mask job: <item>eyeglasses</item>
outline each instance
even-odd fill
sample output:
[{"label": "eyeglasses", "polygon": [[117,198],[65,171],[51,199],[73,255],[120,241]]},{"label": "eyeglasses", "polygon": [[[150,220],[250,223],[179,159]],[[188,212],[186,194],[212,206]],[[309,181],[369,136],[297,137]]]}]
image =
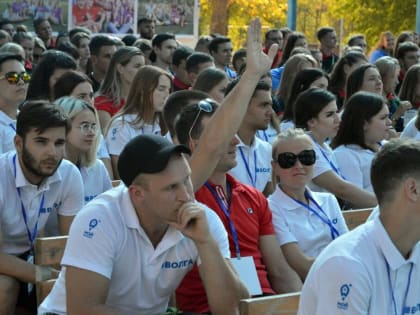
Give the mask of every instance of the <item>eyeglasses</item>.
[{"label": "eyeglasses", "polygon": [[15,85],[18,84],[19,80],[21,80],[25,83],[29,83],[31,79],[31,75],[29,73],[25,72],[18,73],[16,72],[7,72],[5,75],[0,77],[0,80],[5,79],[7,80],[9,84]]},{"label": "eyeglasses", "polygon": [[77,128],[80,128],[81,132],[84,135],[88,135],[90,131],[91,132],[96,135],[98,133],[99,129],[96,123],[83,123]]},{"label": "eyeglasses", "polygon": [[192,131],[194,128],[202,111],[206,112],[207,113],[212,113],[213,111],[213,106],[215,105],[214,101],[208,98],[199,102],[196,106],[198,106],[199,110],[193,122],[189,131],[189,139],[192,140],[192,136],[191,135]]},{"label": "eyeglasses", "polygon": [[297,160],[299,160],[302,165],[309,166],[315,164],[316,159],[316,155],[314,150],[304,150],[297,154],[297,155],[293,153],[289,152],[280,153],[278,156],[277,161],[280,167],[284,169],[288,169],[292,167],[296,164]]}]

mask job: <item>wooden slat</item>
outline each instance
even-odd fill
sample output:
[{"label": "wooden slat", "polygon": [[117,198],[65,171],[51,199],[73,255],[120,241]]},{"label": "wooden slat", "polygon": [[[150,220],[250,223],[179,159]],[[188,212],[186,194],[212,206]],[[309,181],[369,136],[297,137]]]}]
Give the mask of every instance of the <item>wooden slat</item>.
[{"label": "wooden slat", "polygon": [[362,224],[366,222],[367,219],[370,215],[373,209],[371,208],[369,209],[365,209],[349,210],[343,211],[343,215],[349,229],[350,230],[351,230]]},{"label": "wooden slat", "polygon": [[296,293],[285,294],[256,298],[246,299],[240,301],[240,315],[296,315],[298,308],[300,295],[300,291]]},{"label": "wooden slat", "polygon": [[56,266],[60,264],[61,259],[63,255],[68,236],[58,236],[56,237],[49,237],[37,238],[35,244],[35,264],[39,265]]}]

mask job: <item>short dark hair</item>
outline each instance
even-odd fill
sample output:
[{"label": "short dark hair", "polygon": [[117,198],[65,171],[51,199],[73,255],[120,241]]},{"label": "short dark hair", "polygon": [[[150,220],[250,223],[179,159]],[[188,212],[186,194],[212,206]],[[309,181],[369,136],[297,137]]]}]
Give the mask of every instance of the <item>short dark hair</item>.
[{"label": "short dark hair", "polygon": [[381,148],[374,158],[371,165],[371,174],[370,176],[373,189],[379,204],[380,205],[394,200],[396,191],[401,183],[403,181],[408,177],[413,177],[420,178],[420,165],[419,161],[420,151],[420,142],[413,139],[392,139]]},{"label": "short dark hair", "polygon": [[321,27],[317,32],[317,39],[320,41],[323,37],[329,33],[334,32],[335,30],[334,28],[326,26],[327,27]]},{"label": "short dark hair", "polygon": [[296,128],[300,128],[308,130],[308,124],[309,120],[313,118],[317,118],[322,109],[328,105],[328,104],[336,99],[334,95],[330,92],[326,90],[319,88],[310,88],[300,94],[297,98],[293,108],[293,117]]},{"label": "short dark hair", "polygon": [[[260,80],[257,84],[254,90],[252,98],[255,94],[258,90],[270,91],[271,89],[270,85],[264,81],[262,81]],[[239,82],[241,78],[237,78],[230,82],[229,83],[226,89],[225,96],[227,96],[234,88]]]},{"label": "short dark hair", "polygon": [[404,58],[406,53],[409,52],[418,52],[419,50],[419,46],[413,42],[407,41],[408,42],[403,42],[399,44],[398,48],[396,49],[396,53],[395,58],[400,59]]},{"label": "short dark hair", "polygon": [[48,19],[44,18],[38,18],[33,21],[33,25],[35,30],[36,31],[40,24],[41,24],[46,21],[48,22]]},{"label": "short dark hair", "polygon": [[77,65],[74,59],[69,55],[61,51],[55,50],[49,50],[44,53],[41,62],[37,66],[34,72],[33,72],[31,81],[28,88],[27,97],[28,100],[43,99],[49,99],[51,93],[49,85],[49,80],[52,75],[56,69],[61,68],[61,69],[76,70]]},{"label": "short dark hair", "polygon": [[210,53],[219,51],[218,50],[218,46],[225,43],[231,42],[231,39],[227,37],[223,36],[218,36],[211,40],[208,47]]},{"label": "short dark hair", "polygon": [[80,58],[79,52],[77,47],[72,43],[68,41],[65,41],[61,43],[55,48],[59,51],[65,52],[76,60]]},{"label": "short dark hair", "polygon": [[53,88],[54,99],[60,98],[64,96],[70,96],[76,86],[81,83],[85,82],[92,83],[88,76],[78,71],[70,70],[62,75],[60,78],[58,78]]},{"label": "short dark hair", "polygon": [[[152,48],[156,47],[160,48],[163,42],[167,41],[168,40],[176,40],[175,35],[170,33],[159,33],[153,37],[151,44],[152,44]],[[155,62],[157,57],[155,51],[154,53],[154,49],[149,56],[149,59],[153,62]]]},{"label": "short dark hair", "polygon": [[122,43],[123,41],[126,46],[133,46],[133,45],[137,39],[138,39],[136,35],[130,34],[128,34],[126,35],[122,38]]},{"label": "short dark hair", "polygon": [[365,149],[372,150],[366,145],[366,141],[364,133],[364,127],[365,123],[370,121],[370,119],[381,111],[386,101],[382,96],[369,92],[361,91],[352,95],[346,104],[346,106],[342,116],[339,129],[331,144],[332,148],[335,148],[341,145],[355,144]]},{"label": "short dark hair", "polygon": [[357,34],[352,36],[351,36],[348,41],[348,46],[354,46],[355,42],[356,41],[361,39],[365,39],[365,36],[362,34]]},{"label": "short dark hair", "polygon": [[226,72],[217,68],[208,68],[204,70],[197,76],[197,77],[193,85],[193,90],[195,90],[202,91],[206,93],[210,92],[214,87],[215,86],[225,79],[228,79]]},{"label": "short dark hair", "polygon": [[142,17],[138,19],[137,23],[137,27],[140,28],[140,25],[145,23],[148,24],[153,23],[153,20],[150,18],[146,17]]},{"label": "short dark hair", "polygon": [[203,63],[210,62],[214,62],[214,61],[213,57],[208,54],[200,52],[195,52],[189,56],[186,60],[186,69],[188,73],[198,73],[199,65]]},{"label": "short dark hair", "polygon": [[99,53],[101,47],[106,46],[119,46],[120,43],[114,38],[110,36],[102,34],[100,34],[92,37],[90,41],[89,46],[91,54],[97,56]]},{"label": "short dark hair", "polygon": [[270,34],[276,32],[280,32],[280,33],[282,32],[278,29],[276,28],[272,28],[268,30],[265,34],[265,40],[267,40],[269,38]]},{"label": "short dark hair", "polygon": [[187,46],[180,46],[174,51],[172,59],[172,64],[176,66],[178,66],[181,64],[182,60],[185,60],[194,52],[193,49]]},{"label": "short dark hair", "polygon": [[172,137],[176,135],[175,126],[176,118],[183,108],[190,104],[195,103],[203,99],[208,98],[208,95],[204,92],[192,90],[182,90],[171,93],[165,103],[163,111],[163,118],[170,134]]},{"label": "short dark hair", "polygon": [[80,33],[84,33],[88,35],[90,39],[90,37],[92,33],[88,28],[79,26],[77,26],[73,28],[68,32],[68,35],[70,39],[71,40],[75,34]]},{"label": "short dark hair", "polygon": [[[246,58],[247,54],[246,49],[244,48],[240,48],[233,54],[232,61],[232,65],[235,67],[236,62],[240,59],[242,58]],[[238,71],[241,69],[236,69],[234,70]]]},{"label": "short dark hair", "polygon": [[31,129],[35,129],[38,133],[42,133],[49,128],[64,127],[67,133],[70,129],[70,121],[59,106],[53,104],[48,101],[42,100],[36,101],[28,101],[21,109],[17,117],[16,128],[16,133],[24,139],[26,135]]},{"label": "short dark hair", "polygon": [[206,102],[211,105],[211,112],[207,112],[200,110],[198,103],[188,105],[184,107],[179,115],[175,125],[176,135],[178,140],[180,144],[188,145],[189,141],[189,136],[194,139],[199,139],[203,130],[202,122],[202,118],[212,116],[216,110],[218,106],[216,102],[206,99],[201,102]]}]

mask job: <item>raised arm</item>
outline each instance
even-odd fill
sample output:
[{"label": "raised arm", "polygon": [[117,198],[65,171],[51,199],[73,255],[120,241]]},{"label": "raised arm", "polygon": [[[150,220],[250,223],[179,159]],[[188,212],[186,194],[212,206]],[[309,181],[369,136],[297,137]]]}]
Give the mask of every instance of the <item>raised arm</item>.
[{"label": "raised arm", "polygon": [[278,49],[278,45],[272,45],[267,55],[262,52],[261,35],[261,21],[257,18],[252,20],[248,28],[247,45],[247,67],[238,84],[225,98],[222,104],[210,120],[202,134],[199,143],[190,160],[190,164],[192,171],[192,182],[195,191],[201,187],[213,171],[221,156],[224,152],[232,138],[236,133],[246,113],[248,104],[255,88],[262,75],[266,73],[270,68],[275,55]]}]

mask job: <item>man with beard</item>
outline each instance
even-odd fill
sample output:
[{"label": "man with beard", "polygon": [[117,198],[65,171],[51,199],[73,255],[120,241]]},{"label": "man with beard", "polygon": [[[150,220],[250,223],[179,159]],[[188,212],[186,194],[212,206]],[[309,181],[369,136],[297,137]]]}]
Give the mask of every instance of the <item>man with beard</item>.
[{"label": "man with beard", "polygon": [[18,106],[25,100],[30,79],[30,75],[25,70],[21,56],[8,53],[0,53],[0,91],[3,91],[0,94],[0,154],[13,150],[14,150],[14,139],[16,132],[16,118]]},{"label": "man with beard", "polygon": [[20,112],[17,118],[16,133],[14,140],[16,151],[11,151],[0,156],[0,168],[2,172],[0,183],[0,224],[2,228],[2,242],[0,246],[0,314],[20,314],[19,311],[28,310],[33,313],[36,307],[35,293],[31,284],[54,277],[54,271],[48,267],[34,266],[33,261],[33,248],[35,239],[39,231],[43,230],[48,218],[56,214],[60,234],[68,234],[69,228],[74,216],[83,205],[83,184],[79,173],[73,164],[63,159],[66,134],[69,129],[69,120],[59,108],[45,101],[28,102]]}]

